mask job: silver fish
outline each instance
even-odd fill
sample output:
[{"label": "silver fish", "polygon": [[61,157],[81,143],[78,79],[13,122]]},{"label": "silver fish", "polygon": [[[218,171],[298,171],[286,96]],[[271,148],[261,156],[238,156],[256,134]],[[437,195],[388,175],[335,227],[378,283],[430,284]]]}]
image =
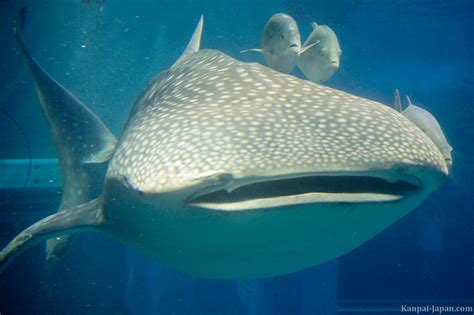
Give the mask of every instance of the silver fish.
[{"label": "silver fish", "polygon": [[339,68],[340,64],[340,58],[342,52],[336,35],[332,29],[325,25],[319,25],[314,22],[312,24],[313,30],[305,42],[302,49],[298,62],[298,67],[311,82],[320,83],[329,80]]},{"label": "silver fish", "polygon": [[242,52],[255,51],[263,54],[267,65],[273,69],[285,73],[289,73],[293,70],[297,63],[299,55],[301,51],[301,38],[296,21],[290,16],[279,12],[271,17],[266,24],[262,36],[262,48],[256,49],[249,49],[241,51]]},{"label": "silver fish", "polygon": [[407,95],[406,98],[408,103],[408,107],[403,110],[400,98],[399,91],[395,89],[395,109],[399,111],[407,118],[420,128],[424,132],[429,136],[432,141],[436,144],[444,157],[444,158],[449,168],[452,163],[452,155],[451,157],[452,147],[448,142],[446,137],[438,121],[431,113],[424,109],[420,107],[416,106],[412,104],[410,99]]}]

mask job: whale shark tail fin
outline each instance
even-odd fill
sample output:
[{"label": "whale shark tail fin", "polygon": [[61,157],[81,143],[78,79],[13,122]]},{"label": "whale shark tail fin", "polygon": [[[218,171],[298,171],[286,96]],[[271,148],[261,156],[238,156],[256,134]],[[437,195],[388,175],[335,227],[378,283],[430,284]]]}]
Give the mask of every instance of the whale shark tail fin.
[{"label": "whale shark tail fin", "polygon": [[[28,50],[23,35],[27,8],[23,8],[18,12],[13,31],[25,61],[32,74],[43,113],[47,119],[60,166],[62,186],[62,196],[59,211],[63,211],[78,206],[95,198],[101,193],[102,184],[105,176],[106,163],[110,158],[115,148],[116,138],[96,115],[76,97],[50,75],[32,56]],[[69,237],[65,235],[49,240],[47,244],[47,257],[49,261],[62,256],[67,246]]]},{"label": "whale shark tail fin", "polygon": [[44,114],[48,120],[53,136],[53,140],[58,151],[59,147],[69,151],[72,158],[82,163],[101,163],[108,160],[113,152],[116,141],[114,136],[97,116],[78,99],[43,69],[31,55],[26,46],[23,36],[23,29],[25,22],[26,8],[22,8],[18,13],[13,30],[22,53],[33,76],[36,88]]}]

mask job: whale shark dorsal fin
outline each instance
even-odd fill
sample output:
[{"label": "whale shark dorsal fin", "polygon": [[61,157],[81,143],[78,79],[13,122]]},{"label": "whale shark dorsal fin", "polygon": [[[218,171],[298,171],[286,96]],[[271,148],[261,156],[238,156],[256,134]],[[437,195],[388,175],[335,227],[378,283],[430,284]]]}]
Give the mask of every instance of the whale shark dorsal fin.
[{"label": "whale shark dorsal fin", "polygon": [[395,89],[394,94],[394,106],[395,110],[396,110],[401,113],[402,111],[402,102],[401,104],[400,94],[398,89]]},{"label": "whale shark dorsal fin", "polygon": [[185,50],[182,55],[183,56],[196,52],[200,49],[201,40],[202,36],[203,24],[204,20],[203,15],[201,15],[197,25],[193,34]]},{"label": "whale shark dorsal fin", "polygon": [[201,42],[203,26],[204,20],[203,15],[201,15],[197,25],[192,36],[185,49],[181,56],[178,59],[173,66],[179,63],[184,57],[193,53],[199,51]]},{"label": "whale shark dorsal fin", "polygon": [[253,49],[249,49],[241,50],[240,53],[253,52],[263,53],[263,49],[257,48]]},{"label": "whale shark dorsal fin", "polygon": [[311,26],[313,29],[313,30],[317,28],[318,26],[318,25],[314,20],[311,24]]}]

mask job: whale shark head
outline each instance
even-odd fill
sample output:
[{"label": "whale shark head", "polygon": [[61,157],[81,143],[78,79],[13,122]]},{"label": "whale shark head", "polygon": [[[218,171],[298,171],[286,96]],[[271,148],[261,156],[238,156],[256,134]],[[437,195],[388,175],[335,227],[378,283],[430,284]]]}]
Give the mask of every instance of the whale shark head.
[{"label": "whale shark head", "polygon": [[239,279],[278,275],[299,270],[344,254],[368,240],[414,209],[447,177],[448,168],[439,149],[424,132],[398,112],[385,105],[275,71],[261,65],[240,62],[218,51],[201,50],[182,58],[180,62],[153,80],[137,102],[109,166],[106,183],[106,212],[116,226],[114,234],[173,268],[202,277]]},{"label": "whale shark head", "polygon": [[394,201],[434,190],[447,174],[448,170],[440,151],[422,131],[399,113],[387,106],[340,91],[282,74],[257,64],[242,63],[218,51],[202,50],[187,57],[152,82],[135,106],[135,114],[131,119],[118,146],[109,169],[108,177],[118,179],[129,187],[146,194],[161,194],[172,191],[184,191],[179,198],[179,204],[222,210],[237,210],[260,209],[304,203],[357,203]]}]

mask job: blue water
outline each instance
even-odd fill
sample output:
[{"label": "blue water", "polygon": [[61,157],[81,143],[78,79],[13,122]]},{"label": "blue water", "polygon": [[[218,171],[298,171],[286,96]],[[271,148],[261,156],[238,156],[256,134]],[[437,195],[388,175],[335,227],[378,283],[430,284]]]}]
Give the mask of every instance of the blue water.
[{"label": "blue water", "polygon": [[[25,37],[31,52],[44,67],[103,119],[115,134],[119,135],[130,108],[141,89],[158,73],[173,64],[184,48],[201,13],[205,16],[202,47],[218,49],[244,61],[264,61],[254,54],[240,55],[240,50],[259,46],[260,34],[267,19],[276,12],[284,12],[294,17],[304,38],[309,34],[311,21],[329,25],[337,33],[343,52],[340,69],[326,85],[387,104],[392,104],[395,87],[436,116],[453,148],[453,165],[449,179],[417,209],[376,237],[350,253],[326,264],[286,276],[256,281],[215,281],[198,279],[166,269],[104,235],[83,235],[75,238],[65,258],[51,267],[45,263],[43,246],[35,246],[17,258],[0,277],[0,314],[337,314],[398,314],[401,305],[474,305],[474,163],[472,159],[474,138],[474,1],[374,1],[325,1],[303,0],[251,1],[121,1],[105,0],[102,7],[92,0],[87,4],[81,1],[0,1],[0,159],[28,159],[28,145],[34,159],[54,158],[55,154],[45,119],[42,115],[32,81],[11,33],[12,23],[18,8],[27,5],[29,12]],[[56,210],[60,196],[58,191],[25,189],[22,194],[8,194],[0,190],[0,245],[4,244],[27,226]]]}]

